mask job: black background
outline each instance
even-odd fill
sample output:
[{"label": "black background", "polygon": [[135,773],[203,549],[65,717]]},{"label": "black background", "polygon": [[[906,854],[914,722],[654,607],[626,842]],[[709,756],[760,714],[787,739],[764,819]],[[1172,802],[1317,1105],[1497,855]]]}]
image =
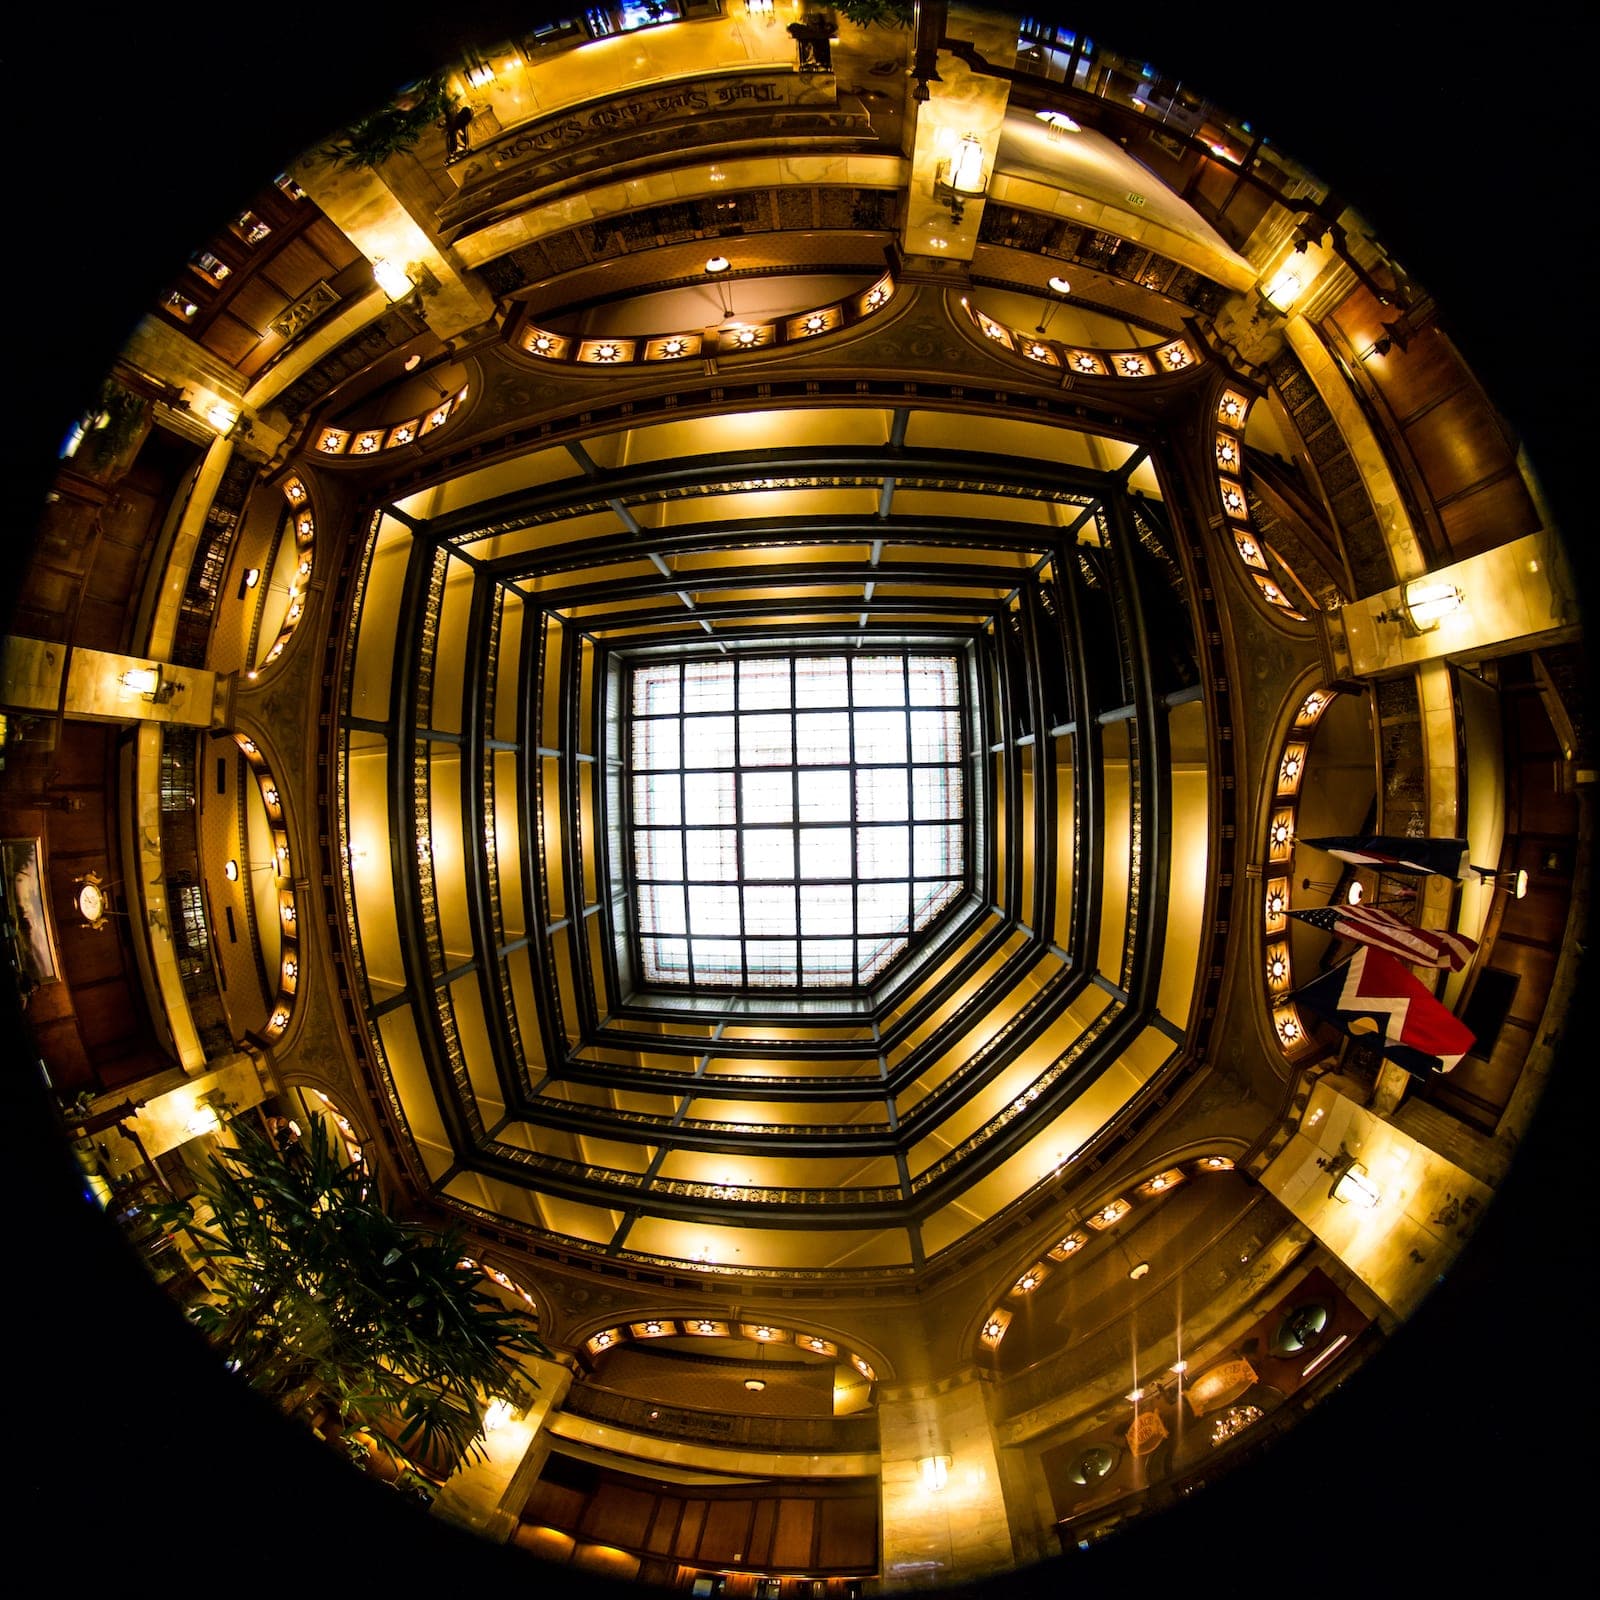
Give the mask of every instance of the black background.
[{"label": "black background", "polygon": [[[1581,999],[1568,1019],[1561,1064],[1510,1175],[1457,1266],[1387,1350],[1264,1457],[1169,1513],[1091,1550],[978,1588],[1000,1595],[1157,1583],[1383,1596],[1425,1581],[1477,1593],[1507,1577],[1542,1592],[1588,1551],[1580,1492],[1594,1476],[1592,1178],[1585,1172],[1594,1048]],[[1593,415],[1579,379],[1594,357],[1594,120],[1587,82],[1596,40],[1578,5],[1523,4],[1487,14],[1410,4],[1315,9],[1315,33],[1271,7],[1190,7],[1184,15],[1095,5],[1049,11],[1232,107],[1356,206],[1413,278],[1434,292],[1443,322],[1527,448],[1575,558],[1583,562]],[[324,1455],[222,1376],[77,1189],[9,992],[0,1043],[4,1089],[9,1566],[45,1561],[69,1591],[155,1581],[246,1593],[486,1580],[524,1591],[603,1593],[608,1585],[483,1543],[418,1516]],[[59,442],[125,337],[197,245],[302,148],[454,52],[463,18],[481,19],[484,41],[513,37],[555,7],[325,7],[249,13],[126,6],[108,17],[66,8],[7,24],[4,388],[8,557],[22,563]]]}]

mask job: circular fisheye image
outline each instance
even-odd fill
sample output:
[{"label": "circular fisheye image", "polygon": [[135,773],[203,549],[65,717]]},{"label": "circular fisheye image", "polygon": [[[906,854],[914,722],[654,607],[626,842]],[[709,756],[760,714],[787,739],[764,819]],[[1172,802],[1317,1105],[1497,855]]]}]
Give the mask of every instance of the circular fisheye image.
[{"label": "circular fisheye image", "polygon": [[226,43],[119,20],[36,109],[85,136],[18,177],[15,546],[0,637],[0,922],[9,1012],[13,1209],[33,1242],[19,1299],[40,1550],[72,1532],[327,1584],[448,1577],[705,1600],[847,1600],[1292,1572],[1312,1593],[1352,1579],[1322,1552],[1465,1581],[1492,1568],[1460,1509],[1505,1546],[1570,1541],[1570,1492],[1484,1470],[1513,1435],[1524,1464],[1562,1437],[1531,1359],[1569,1312],[1595,765],[1572,407],[1549,375],[1583,360],[1539,313],[1578,162],[1568,112],[1529,102],[1528,66],[1578,51],[1578,23],[1544,18],[1502,60],[1412,8],[1290,43],[1092,7],[1040,17],[955,0],[633,0],[589,9],[465,7],[415,23],[351,16]]}]

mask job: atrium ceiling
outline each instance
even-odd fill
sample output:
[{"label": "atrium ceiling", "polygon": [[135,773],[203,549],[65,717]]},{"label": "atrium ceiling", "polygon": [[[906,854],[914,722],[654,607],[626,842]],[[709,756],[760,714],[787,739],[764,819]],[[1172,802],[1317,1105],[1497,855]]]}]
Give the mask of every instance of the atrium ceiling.
[{"label": "atrium ceiling", "polygon": [[[1031,1261],[1104,1195],[1096,1174],[1186,1096],[1216,1092],[1214,1025],[1235,902],[1225,840],[1254,822],[1250,766],[1206,712],[1227,606],[1245,603],[1216,570],[1210,453],[1229,382],[1209,361],[1048,394],[995,359],[993,326],[1044,338],[1062,366],[1076,349],[1198,348],[1188,306],[1073,272],[1103,293],[1046,321],[1037,285],[1002,270],[970,303],[933,273],[899,270],[887,235],[767,235],[732,288],[740,315],[796,341],[757,372],[728,357],[655,379],[641,368],[617,405],[575,359],[582,342],[647,343],[722,317],[699,245],[610,261],[602,292],[588,276],[535,276],[514,290],[503,343],[430,359],[433,388],[355,383],[316,419],[349,439],[402,426],[436,398],[467,397],[431,459],[328,463],[320,517],[350,517],[349,554],[322,572],[321,716],[294,762],[335,774],[296,842],[327,853],[332,1023],[361,1042],[374,1112],[365,1127],[414,1204],[474,1224],[550,1273],[549,1314],[598,1376],[614,1370],[585,1339],[622,1325],[603,1297],[617,1280],[678,1313],[659,1358],[698,1360],[687,1317],[733,1282],[806,1303],[841,1354],[884,1365],[898,1295],[963,1315],[928,1346],[1016,1379],[1049,1356],[1070,1297],[1058,1275],[996,1352],[982,1343],[983,1317]],[[640,802],[624,780],[628,673],[640,662],[754,661],[798,649],[829,663],[881,652],[947,653],[960,664],[962,887],[910,947],[842,991],[700,992],[651,982],[641,967],[630,823]],[[173,256],[212,230],[241,168],[269,173],[426,62],[337,18],[319,48],[351,65],[338,95],[311,94],[287,58],[266,74],[171,41],[138,40],[143,80],[94,64],[97,107],[149,119],[169,181],[142,191],[131,271],[105,272],[119,245],[46,192],[64,303],[82,307],[83,360],[53,367],[42,329],[22,329],[50,436],[169,275]],[[1529,445],[1551,497],[1572,524],[1570,416],[1506,354],[1448,235],[1464,186],[1494,181],[1438,165],[1455,145],[1310,53],[1295,97],[1261,74],[1281,57],[1243,40],[1219,58],[1196,23],[1137,45],[1251,116],[1342,189],[1449,308],[1470,359]],[[1424,1371],[1479,1377],[1440,1349],[1468,1319],[1503,1327],[1508,1293],[1542,1299],[1531,1265],[1557,1252],[1519,1162],[1489,1230],[1381,1363],[1407,1403]],[[1289,1554],[1287,1479],[1320,1451],[1379,1430],[1399,1459],[1380,1373],[1354,1424],[1309,1417],[1203,1519],[1169,1512],[1210,1573],[1231,1505],[1266,1549]],[[1259,1203],[1240,1176],[1188,1167],[1143,1234],[1196,1261]],[[1073,1324],[1119,1338],[1137,1298],[1106,1236],[1089,1242]],[[490,1564],[502,1552],[445,1550],[362,1504],[347,1512],[373,1570],[403,1571],[408,1550]],[[1107,140],[1077,150],[1085,196],[1125,194],[1131,159]],[[1360,765],[1373,731],[1351,711],[1322,735],[1329,773]],[[1354,93],[1376,126],[1352,149],[1307,110]],[[1161,225],[1221,258],[1232,249],[1165,190]],[[1252,1130],[1239,1121],[1218,1138],[1167,1149],[1174,1162],[1244,1152]],[[999,147],[1019,178],[1048,156],[1022,117]],[[110,149],[89,187],[125,206],[130,181]],[[1529,210],[1562,170],[1559,139],[1524,195]],[[1264,404],[1243,441],[1271,453],[1282,443]],[[1383,138],[1426,152],[1398,184]],[[558,420],[519,433],[518,395]],[[796,326],[816,312],[833,319],[802,354]],[[239,82],[250,81],[251,125],[233,134]],[[1402,18],[1417,51],[1455,48]],[[1158,1553],[1093,1553],[1155,1570]],[[202,1382],[201,1408],[238,1405]],[[852,1343],[851,1303],[875,1306]],[[1459,1454],[1467,1425],[1436,1421]],[[417,24],[445,55],[446,27]],[[165,1413],[134,1401],[150,1430]]]}]

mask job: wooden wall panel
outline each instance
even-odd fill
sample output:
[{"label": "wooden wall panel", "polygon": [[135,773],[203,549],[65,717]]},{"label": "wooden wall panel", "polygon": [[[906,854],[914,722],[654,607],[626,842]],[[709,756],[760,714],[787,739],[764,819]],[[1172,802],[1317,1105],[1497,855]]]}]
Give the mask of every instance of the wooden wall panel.
[{"label": "wooden wall panel", "polygon": [[271,319],[281,313],[288,302],[288,297],[264,277],[259,275],[242,284],[229,304],[228,311],[236,320],[260,334],[266,333]]},{"label": "wooden wall panel", "polygon": [[270,281],[284,297],[285,303],[296,300],[329,272],[329,265],[312,243],[302,237],[288,240],[258,275]]},{"label": "wooden wall panel", "polygon": [[684,1503],[680,1498],[664,1495],[658,1501],[644,1544],[645,1548],[653,1554],[667,1555],[673,1552]]},{"label": "wooden wall panel", "polygon": [[583,1536],[611,1544],[635,1547],[644,1545],[655,1507],[654,1497],[649,1493],[613,1482],[602,1482],[586,1508],[579,1530]]},{"label": "wooden wall panel", "polygon": [[46,1015],[48,1002],[36,996],[29,1003],[28,1020],[41,1056],[46,1062],[52,1084],[69,1099],[81,1088],[96,1088],[96,1069],[85,1048],[73,1014]]},{"label": "wooden wall panel", "polygon": [[236,364],[256,349],[261,335],[254,329],[224,312],[207,328],[200,342],[215,355],[229,364]]},{"label": "wooden wall panel", "polygon": [[534,1487],[522,1512],[522,1520],[566,1530],[577,1527],[582,1517],[587,1497],[581,1489],[542,1479]]},{"label": "wooden wall panel", "polygon": [[874,1480],[779,1482],[689,1490],[591,1466],[557,1454],[521,1512],[524,1524],[549,1526],[577,1539],[627,1549],[656,1569],[675,1561],[693,1567],[761,1573],[870,1572],[877,1563],[878,1489]]},{"label": "wooden wall panel", "polygon": [[1405,436],[1423,478],[1436,502],[1462,492],[1514,463],[1514,457],[1498,421],[1474,389],[1457,388],[1405,426]]},{"label": "wooden wall panel", "polygon": [[305,229],[302,238],[315,249],[332,271],[338,272],[360,258],[360,253],[347,237],[324,215],[319,212]]},{"label": "wooden wall panel", "polygon": [[707,1503],[705,1525],[700,1537],[698,1555],[702,1561],[718,1564],[742,1560],[748,1541],[753,1508],[751,1500],[720,1500]]},{"label": "wooden wall panel", "polygon": [[776,1532],[773,1543],[771,1564],[780,1568],[807,1568],[814,1562],[813,1539],[816,1505],[812,1500],[787,1499],[779,1503]]},{"label": "wooden wall panel", "polygon": [[756,1566],[783,1565],[773,1551],[774,1531],[778,1521],[779,1502],[768,1497],[755,1503],[749,1542],[744,1558],[751,1564]]},{"label": "wooden wall panel", "polygon": [[594,1572],[616,1582],[630,1582],[636,1577],[639,1564],[637,1558],[623,1551],[580,1544],[573,1549],[571,1560],[573,1566]]},{"label": "wooden wall panel", "polygon": [[59,643],[66,641],[70,614],[81,586],[81,574],[74,570],[35,562],[28,567],[22,592],[17,600],[9,629],[15,634]]},{"label": "wooden wall panel", "polygon": [[820,1501],[819,1536],[817,1542],[817,1565],[829,1568],[875,1568],[878,1561],[878,1505],[875,1496],[862,1495],[848,1498],[830,1498]]},{"label": "wooden wall panel", "polygon": [[706,1502],[699,1500],[690,1500],[685,1503],[672,1553],[685,1561],[694,1561],[698,1549],[706,1512]]},{"label": "wooden wall panel", "polygon": [[80,603],[73,632],[74,646],[117,652],[124,642],[125,607],[119,603],[85,595]]},{"label": "wooden wall panel", "polygon": [[63,724],[58,735],[54,755],[53,787],[63,788],[90,787],[104,788],[114,777],[112,745],[123,731],[104,724],[73,721]]},{"label": "wooden wall panel", "polygon": [[126,1047],[140,1034],[136,1013],[130,1008],[128,986],[119,980],[122,976],[113,947],[106,959],[108,974],[106,981],[74,984],[74,1001],[80,1035],[92,1058],[115,1056],[119,1045]]},{"label": "wooden wall panel", "polygon": [[1494,943],[1493,964],[1496,968],[1516,975],[1520,979],[1509,1015],[1529,1023],[1536,1022],[1542,1013],[1558,953],[1548,945],[1524,942],[1514,937],[1507,937],[1503,924],[1501,933]]},{"label": "wooden wall panel", "polygon": [[1451,557],[1458,560],[1493,548],[1511,539],[1539,530],[1539,515],[1519,473],[1509,471],[1438,507],[1441,524],[1451,547]]}]

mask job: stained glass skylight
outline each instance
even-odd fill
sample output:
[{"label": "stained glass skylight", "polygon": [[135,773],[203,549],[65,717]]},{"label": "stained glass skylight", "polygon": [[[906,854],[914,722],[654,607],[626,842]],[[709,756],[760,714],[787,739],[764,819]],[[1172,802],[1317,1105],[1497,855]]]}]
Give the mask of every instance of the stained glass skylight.
[{"label": "stained glass skylight", "polygon": [[856,988],[878,978],[967,886],[961,678],[955,655],[903,652],[668,661],[631,669],[626,750],[637,971],[646,984],[702,988]]}]

